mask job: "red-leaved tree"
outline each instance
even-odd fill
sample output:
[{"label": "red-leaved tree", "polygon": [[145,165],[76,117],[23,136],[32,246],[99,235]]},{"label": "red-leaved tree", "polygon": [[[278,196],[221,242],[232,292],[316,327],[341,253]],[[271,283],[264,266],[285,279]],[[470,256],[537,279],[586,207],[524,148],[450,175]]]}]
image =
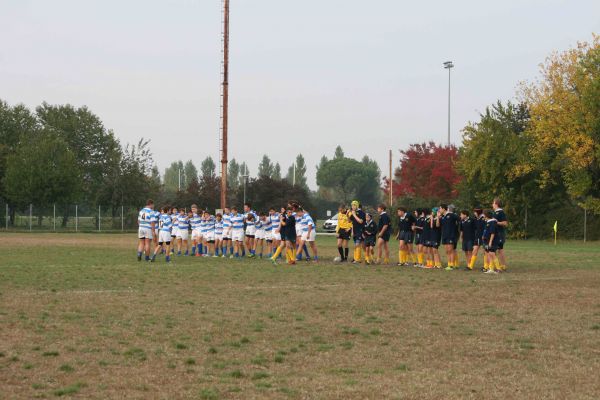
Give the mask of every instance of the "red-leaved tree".
[{"label": "red-leaved tree", "polygon": [[[407,150],[401,150],[400,166],[395,171],[392,183],[392,193],[394,198],[407,196],[425,199],[448,200],[456,198],[458,194],[457,186],[461,179],[455,168],[455,162],[458,152],[456,146],[439,146],[432,142],[419,144],[411,144]],[[389,179],[385,178],[383,190],[389,195]]]}]

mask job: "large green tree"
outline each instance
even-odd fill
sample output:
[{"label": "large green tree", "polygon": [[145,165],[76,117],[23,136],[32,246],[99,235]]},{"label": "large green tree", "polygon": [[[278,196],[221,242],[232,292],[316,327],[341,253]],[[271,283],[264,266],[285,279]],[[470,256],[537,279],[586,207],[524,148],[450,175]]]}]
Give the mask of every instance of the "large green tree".
[{"label": "large green tree", "polygon": [[306,190],[308,190],[307,180],[306,175],[306,167],[305,160],[302,154],[298,154],[295,159],[295,163],[289,167],[287,172],[286,179],[291,183],[299,186]]},{"label": "large green tree", "polygon": [[319,167],[317,173],[317,182],[321,194],[329,200],[347,203],[355,199],[360,200],[363,204],[375,206],[381,199],[380,178],[380,171],[376,162],[365,156],[362,161],[340,156],[336,156],[332,160],[324,161]]},{"label": "large green tree", "polygon": [[260,163],[258,167],[258,177],[267,177],[271,178],[273,174],[274,170],[274,167],[269,157],[265,154],[262,158]]},{"label": "large green tree", "polygon": [[214,161],[211,156],[208,156],[202,161],[201,166],[201,179],[204,178],[212,178],[216,177],[216,165]]},{"label": "large green tree", "polygon": [[191,183],[193,179],[199,180],[198,179],[198,171],[192,160],[188,160],[184,165],[184,172],[185,180],[182,184],[186,187]]}]

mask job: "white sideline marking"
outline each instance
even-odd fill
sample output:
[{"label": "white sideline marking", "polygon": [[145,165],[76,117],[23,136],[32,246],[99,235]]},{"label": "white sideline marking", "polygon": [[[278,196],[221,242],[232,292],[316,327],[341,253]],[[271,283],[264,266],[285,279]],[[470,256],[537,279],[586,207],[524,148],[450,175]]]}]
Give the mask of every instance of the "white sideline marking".
[{"label": "white sideline marking", "polygon": [[342,286],[344,285],[336,284],[332,284],[328,285],[320,285],[316,286],[306,285],[305,286],[301,285],[293,285],[271,286],[248,286],[244,287],[245,290],[266,289],[311,289],[327,287],[337,287]]}]

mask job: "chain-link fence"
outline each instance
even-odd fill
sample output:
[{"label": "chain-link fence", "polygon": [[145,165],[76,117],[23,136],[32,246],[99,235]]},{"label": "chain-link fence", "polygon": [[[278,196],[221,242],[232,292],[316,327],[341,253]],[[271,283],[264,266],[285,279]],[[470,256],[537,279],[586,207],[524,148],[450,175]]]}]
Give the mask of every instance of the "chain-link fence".
[{"label": "chain-link fence", "polygon": [[6,230],[25,231],[86,232],[100,231],[104,232],[133,231],[137,229],[137,221],[138,207],[124,206],[111,206],[63,205],[54,204],[47,206],[37,206],[32,204],[25,207],[12,207],[6,203],[0,204],[2,208],[2,214],[0,218],[0,226]]}]

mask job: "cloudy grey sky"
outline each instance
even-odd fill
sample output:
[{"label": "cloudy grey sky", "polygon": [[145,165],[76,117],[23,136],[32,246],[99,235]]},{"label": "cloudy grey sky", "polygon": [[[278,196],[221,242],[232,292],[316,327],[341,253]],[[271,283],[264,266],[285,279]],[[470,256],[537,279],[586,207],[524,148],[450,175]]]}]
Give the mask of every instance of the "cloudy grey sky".
[{"label": "cloudy grey sky", "polygon": [[[253,175],[264,152],[286,170],[298,152],[307,158],[310,187],[315,187],[315,166],[322,155],[332,156],[335,146],[341,143],[347,155],[360,158],[366,153],[387,170],[387,149],[397,150],[417,141],[445,141],[447,118],[447,74],[441,62],[453,59],[452,139],[459,144],[461,128],[495,99],[510,99],[520,81],[536,79],[539,64],[551,51],[565,49],[600,32],[600,0],[407,1],[309,0],[300,1],[264,0],[231,0],[230,157],[249,162]],[[12,104],[23,103],[32,107],[43,102],[88,105],[123,142],[136,142],[141,136],[151,139],[155,159],[162,172],[173,159],[194,160],[197,164],[208,155],[218,158],[221,8],[221,0],[0,0],[0,97]]]}]

